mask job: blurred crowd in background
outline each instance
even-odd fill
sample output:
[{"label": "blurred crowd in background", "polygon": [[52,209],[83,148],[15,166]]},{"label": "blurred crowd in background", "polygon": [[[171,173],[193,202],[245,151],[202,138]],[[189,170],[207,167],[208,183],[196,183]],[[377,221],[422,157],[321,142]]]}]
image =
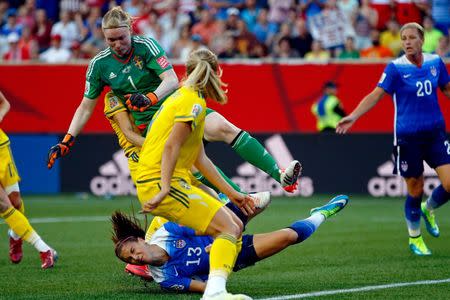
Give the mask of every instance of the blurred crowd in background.
[{"label": "blurred crowd in background", "polygon": [[92,58],[106,46],[101,27],[102,16],[113,6],[119,5],[134,18],[133,30],[137,34],[157,39],[169,57],[183,61],[191,50],[206,46],[223,58],[300,58],[310,61],[336,59],[391,58],[401,55],[400,27],[407,22],[417,22],[425,27],[424,51],[438,54],[442,57],[450,57],[449,31],[450,27],[450,0],[203,0],[125,0],[121,1],[99,0],[0,0],[0,57],[5,61],[39,61],[53,63],[61,63]]}]

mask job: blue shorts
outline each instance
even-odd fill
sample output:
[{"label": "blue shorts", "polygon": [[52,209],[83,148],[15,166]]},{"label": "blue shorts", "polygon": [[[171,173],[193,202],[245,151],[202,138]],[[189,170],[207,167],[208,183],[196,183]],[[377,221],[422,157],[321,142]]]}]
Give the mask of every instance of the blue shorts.
[{"label": "blue shorts", "polygon": [[238,271],[247,267],[255,265],[256,262],[260,260],[256,254],[256,252],[253,243],[253,235],[244,235],[242,238],[242,248],[237,258],[233,271]]},{"label": "blue shorts", "polygon": [[399,169],[401,177],[420,177],[423,173],[424,169],[423,162],[424,160],[433,169],[446,164],[450,164],[450,145],[445,131],[440,129],[430,132],[417,134],[413,136],[409,136],[398,138],[397,146],[394,146],[393,152],[394,158],[394,174],[398,174]]}]

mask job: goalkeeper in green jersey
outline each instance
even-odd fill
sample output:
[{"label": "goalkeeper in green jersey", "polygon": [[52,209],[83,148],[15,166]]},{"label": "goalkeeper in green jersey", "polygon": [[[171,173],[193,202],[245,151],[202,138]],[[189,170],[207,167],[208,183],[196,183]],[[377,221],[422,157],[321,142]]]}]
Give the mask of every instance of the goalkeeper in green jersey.
[{"label": "goalkeeper in green jersey", "polygon": [[[131,26],[131,17],[119,7],[114,7],[103,16],[102,27],[106,41],[109,47],[98,54],[90,61],[86,74],[86,80],[84,96],[82,101],[74,115],[67,134],[61,142],[50,149],[48,157],[48,168],[52,167],[57,158],[65,156],[73,145],[76,137],[88,121],[105,86],[109,86],[118,100],[127,105],[129,109],[135,124],[144,136],[153,116],[168,96],[178,88],[178,79],[162,48],[154,39],[132,35]],[[280,183],[287,192],[294,192],[297,187],[297,180],[301,171],[301,164],[295,160],[288,165],[285,170],[281,170],[273,158],[256,139],[227,121],[224,117],[212,110],[208,110],[205,129],[205,140],[210,141],[223,141],[229,144],[242,158],[265,172]],[[130,142],[138,140],[137,133],[132,130],[122,130]],[[203,180],[202,176],[197,174],[198,178]]]}]

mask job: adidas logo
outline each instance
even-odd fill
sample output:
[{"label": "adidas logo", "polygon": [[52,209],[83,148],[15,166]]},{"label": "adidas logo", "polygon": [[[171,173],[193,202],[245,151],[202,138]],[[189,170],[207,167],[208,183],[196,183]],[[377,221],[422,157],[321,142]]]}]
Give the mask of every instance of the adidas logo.
[{"label": "adidas logo", "polygon": [[117,77],[117,75],[113,72],[111,72],[109,76],[109,79],[112,79]]},{"label": "adidas logo", "polygon": [[112,160],[108,161],[99,167],[99,171],[100,175],[91,179],[90,185],[90,189],[93,194],[99,196],[131,195],[136,195],[136,189],[131,179],[128,164],[128,160],[121,149],[113,154]]},{"label": "adidas logo", "polygon": [[[401,176],[393,175],[394,162],[389,160],[382,164],[377,168],[377,172],[378,176],[372,177],[369,181],[367,187],[370,195],[376,197],[382,197],[386,196],[393,197],[406,196],[407,192],[406,184]],[[424,163],[424,192],[427,196],[431,194],[434,188],[438,186],[440,182],[435,171],[426,163]]]},{"label": "adidas logo", "polygon": [[[273,196],[299,196],[297,195],[306,196],[311,196],[314,192],[313,180],[310,177],[302,176],[300,180],[298,189],[293,193],[288,193],[284,191],[280,184],[264,172],[258,169],[249,163],[245,162],[237,167],[236,172],[238,176],[233,177],[232,181],[240,186],[243,190],[251,192],[254,191],[270,191]],[[287,166],[293,159],[292,155],[282,137],[277,134],[265,140],[264,145],[266,149],[270,152],[279,166]]]}]

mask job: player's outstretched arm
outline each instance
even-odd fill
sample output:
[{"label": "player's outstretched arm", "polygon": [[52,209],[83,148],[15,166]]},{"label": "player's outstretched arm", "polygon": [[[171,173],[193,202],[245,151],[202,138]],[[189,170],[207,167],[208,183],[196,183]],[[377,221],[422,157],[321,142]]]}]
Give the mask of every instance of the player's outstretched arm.
[{"label": "player's outstretched arm", "polygon": [[93,112],[98,99],[99,98],[91,99],[84,97],[76,111],[71,122],[68,132],[64,137],[62,141],[55,145],[51,147],[48,153],[47,164],[48,169],[51,169],[58,158],[65,156],[69,153],[71,148],[75,142],[75,138],[81,131],[87,122],[90,118]]},{"label": "player's outstretched arm", "polygon": [[345,134],[359,118],[375,106],[381,98],[385,95],[385,91],[380,87],[376,87],[372,92],[363,98],[359,104],[351,114],[341,119],[338,123],[336,127],[336,132],[340,134]]},{"label": "player's outstretched arm", "polygon": [[6,114],[9,112],[10,108],[10,104],[6,98],[0,90],[0,123],[1,123]]}]

